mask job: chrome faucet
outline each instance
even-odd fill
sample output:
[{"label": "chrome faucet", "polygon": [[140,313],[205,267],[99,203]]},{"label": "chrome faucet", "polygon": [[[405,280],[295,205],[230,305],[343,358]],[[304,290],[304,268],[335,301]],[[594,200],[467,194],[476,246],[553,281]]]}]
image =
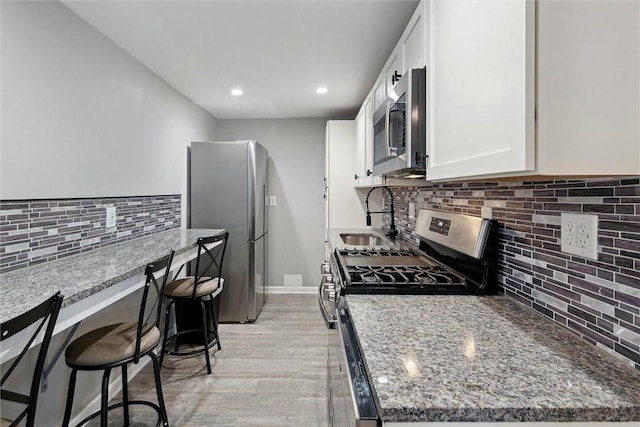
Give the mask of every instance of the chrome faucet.
[{"label": "chrome faucet", "polygon": [[[394,203],[393,195],[391,191],[388,187],[372,187],[368,192],[366,198],[366,206],[367,210],[366,215],[366,225],[371,227],[371,214],[373,213],[377,214],[378,213],[390,213],[391,217],[391,221],[390,230],[386,235],[392,238],[394,238],[399,234],[395,227],[395,223],[394,216],[395,216]],[[371,212],[369,209],[369,197],[373,190],[377,188],[382,188],[386,189],[389,193],[391,201],[390,210],[386,211],[377,211]]]}]

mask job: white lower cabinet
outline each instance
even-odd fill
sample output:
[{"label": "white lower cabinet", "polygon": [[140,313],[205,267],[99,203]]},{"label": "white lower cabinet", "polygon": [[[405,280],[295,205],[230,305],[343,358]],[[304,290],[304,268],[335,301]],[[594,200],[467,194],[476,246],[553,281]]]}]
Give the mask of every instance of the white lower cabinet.
[{"label": "white lower cabinet", "polygon": [[640,174],[640,1],[538,1],[516,0],[507,2],[446,0],[431,0],[430,5],[430,63],[428,67],[428,180],[436,180],[541,175],[550,176],[631,175]]}]

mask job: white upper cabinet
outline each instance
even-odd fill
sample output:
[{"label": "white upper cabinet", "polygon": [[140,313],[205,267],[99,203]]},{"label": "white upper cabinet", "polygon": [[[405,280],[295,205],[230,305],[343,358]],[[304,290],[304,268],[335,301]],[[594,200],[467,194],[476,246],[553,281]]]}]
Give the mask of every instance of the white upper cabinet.
[{"label": "white upper cabinet", "polygon": [[333,120],[327,122],[326,131],[326,145],[325,149],[326,157],[326,182],[325,227],[330,228],[345,228],[362,227],[365,218],[358,194],[353,185],[353,168],[354,162],[353,158],[354,152],[353,145],[355,140],[354,135],[354,120]]},{"label": "white upper cabinet", "polygon": [[367,98],[356,117],[354,127],[355,138],[354,151],[354,186],[363,185],[366,180],[366,125],[366,105],[371,102],[371,95],[367,97]]},{"label": "white upper cabinet", "polygon": [[534,169],[535,45],[535,3],[527,0],[497,1],[431,0],[429,15],[429,64],[427,77],[428,179],[433,180]]},{"label": "white upper cabinet", "polygon": [[403,63],[402,47],[400,44],[392,53],[385,66],[384,70],[386,90],[385,92],[387,95],[392,88],[393,88],[404,72]]},{"label": "white upper cabinet", "polygon": [[427,30],[428,18],[427,14],[428,10],[428,2],[423,0],[419,5],[406,28],[401,39],[403,62],[403,73],[411,69],[426,67],[427,61]]},{"label": "white upper cabinet", "polygon": [[387,95],[397,82],[402,75],[409,69],[425,67],[427,63],[428,51],[427,34],[428,18],[428,0],[423,0],[418,6],[402,35],[391,54],[387,60],[372,90],[373,94],[373,108],[374,112],[386,101]]},{"label": "white upper cabinet", "polygon": [[376,81],[372,90],[373,98],[373,105],[374,111],[381,106],[386,101],[386,97],[385,74],[383,70],[380,74]]},{"label": "white upper cabinet", "polygon": [[537,141],[538,173],[544,175],[597,175],[640,174],[640,1],[541,1],[538,5],[538,71]]},{"label": "white upper cabinet", "polygon": [[366,99],[355,119],[354,170],[355,186],[368,186],[382,183],[380,176],[375,177],[372,175],[373,163],[373,114],[374,109],[373,100],[374,96],[372,91]]},{"label": "white upper cabinet", "polygon": [[429,12],[428,119],[428,180],[475,179],[502,177],[554,176],[639,175],[640,168],[640,1],[549,1],[431,0]]}]

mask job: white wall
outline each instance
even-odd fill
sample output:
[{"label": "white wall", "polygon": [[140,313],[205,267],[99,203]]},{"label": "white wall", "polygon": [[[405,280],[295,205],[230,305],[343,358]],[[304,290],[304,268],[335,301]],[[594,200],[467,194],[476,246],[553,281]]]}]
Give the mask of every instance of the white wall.
[{"label": "white wall", "polygon": [[186,146],[193,140],[215,139],[215,118],[171,87],[163,80],[60,3],[56,1],[34,2],[1,2],[1,76],[2,90],[1,113],[0,198],[8,199],[95,197],[183,193],[183,204],[186,188]]},{"label": "white wall", "polygon": [[218,120],[216,131],[219,140],[255,139],[266,147],[270,154],[268,193],[277,197],[277,206],[269,207],[268,278],[268,286],[284,286],[284,275],[302,275],[302,286],[318,286],[320,275],[320,264],[324,258],[324,156],[326,119],[266,119],[264,120]]}]

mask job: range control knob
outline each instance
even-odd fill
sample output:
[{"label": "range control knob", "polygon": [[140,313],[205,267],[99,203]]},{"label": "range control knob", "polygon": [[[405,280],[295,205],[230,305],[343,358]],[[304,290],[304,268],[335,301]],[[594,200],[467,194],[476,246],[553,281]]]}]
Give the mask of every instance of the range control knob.
[{"label": "range control knob", "polygon": [[331,274],[327,274],[325,277],[325,282],[329,283],[333,283],[333,276]]},{"label": "range control knob", "polygon": [[321,266],[321,273],[324,274],[330,273],[330,267],[328,263],[322,263]]},{"label": "range control knob", "polygon": [[327,294],[329,302],[330,301],[335,301],[336,297],[336,295],[334,291],[329,291]]}]

